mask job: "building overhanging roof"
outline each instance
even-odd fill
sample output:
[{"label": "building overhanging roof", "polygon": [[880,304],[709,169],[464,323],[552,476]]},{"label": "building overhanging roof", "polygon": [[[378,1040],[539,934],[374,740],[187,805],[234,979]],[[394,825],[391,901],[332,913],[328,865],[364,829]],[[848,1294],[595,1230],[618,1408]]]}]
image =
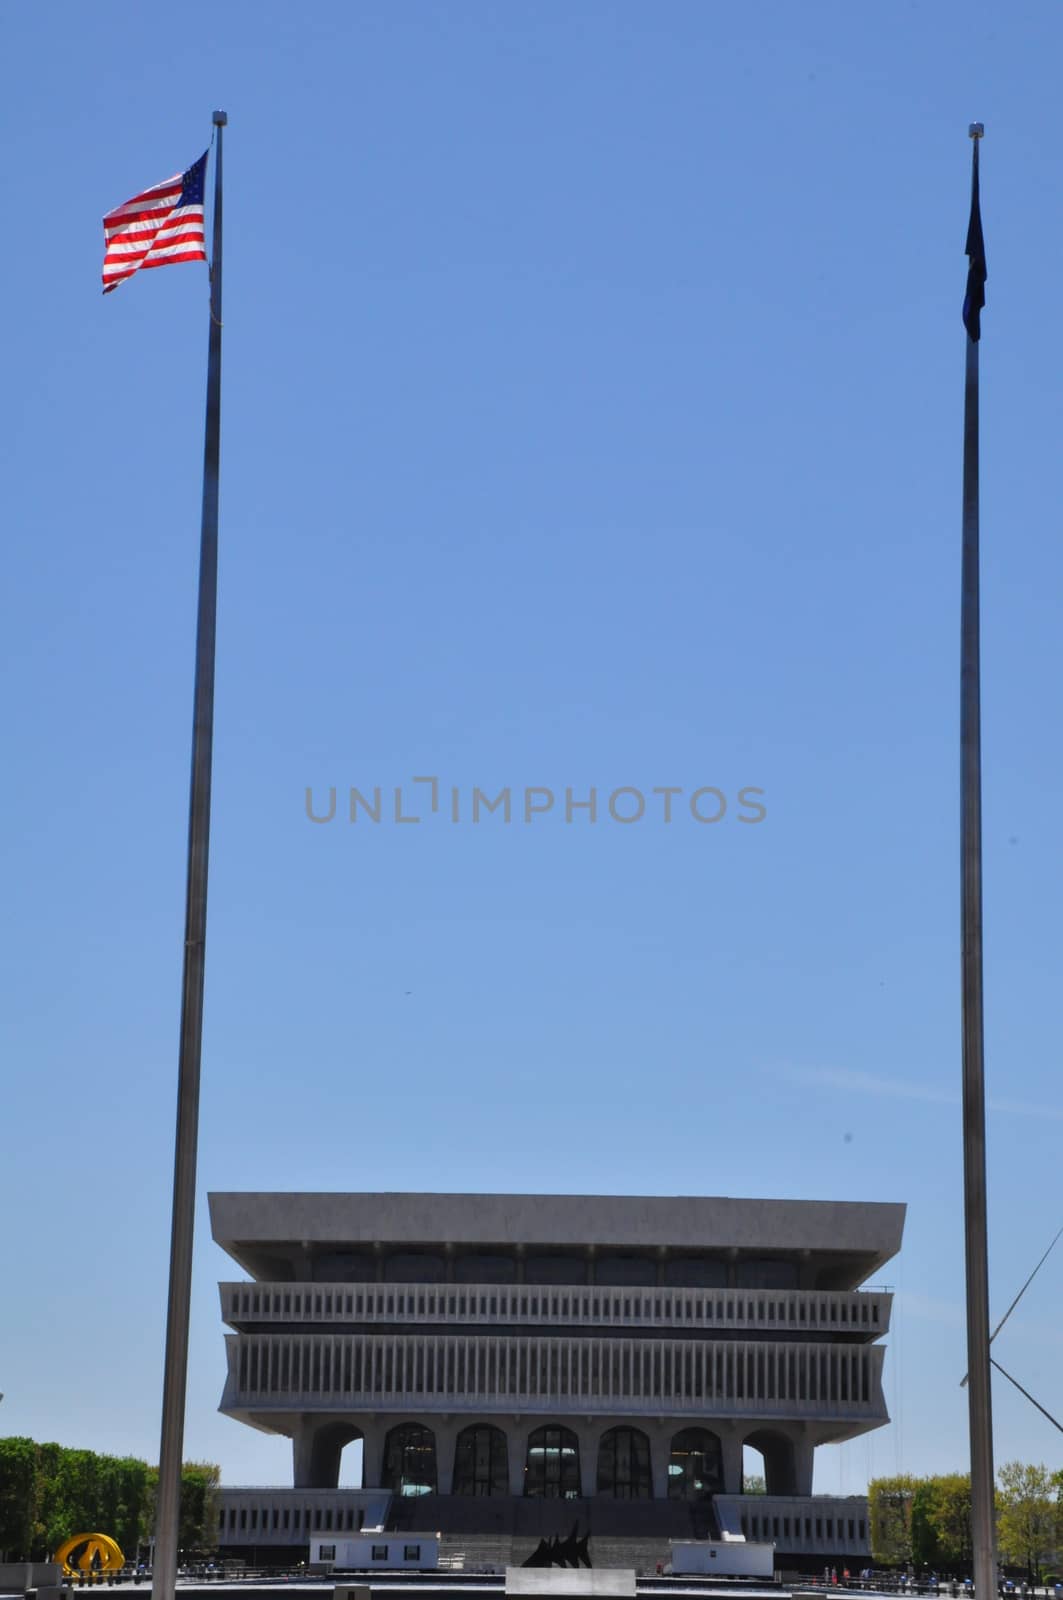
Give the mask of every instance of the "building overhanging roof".
[{"label": "building overhanging roof", "polygon": [[296,1244],[313,1248],[452,1244],[460,1248],[530,1247],[726,1251],[801,1254],[857,1260],[865,1278],[899,1251],[906,1209],[904,1203],[755,1199],[724,1197],[361,1193],[246,1192],[209,1195],[213,1239],[251,1273],[258,1273],[281,1246]]}]

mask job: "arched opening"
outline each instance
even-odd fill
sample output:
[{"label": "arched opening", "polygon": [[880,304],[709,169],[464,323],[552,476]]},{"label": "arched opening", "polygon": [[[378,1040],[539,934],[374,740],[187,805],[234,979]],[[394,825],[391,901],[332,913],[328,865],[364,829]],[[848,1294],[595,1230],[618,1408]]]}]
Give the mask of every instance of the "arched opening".
[{"label": "arched opening", "polygon": [[748,1479],[757,1475],[755,1458],[749,1463],[749,1451],[755,1451],[762,1457],[764,1490],[769,1495],[793,1496],[797,1493],[795,1455],[793,1441],[784,1435],[767,1430],[759,1430],[745,1438],[743,1457],[743,1493]]},{"label": "arched opening", "polygon": [[397,1496],[418,1496],[436,1492],[437,1476],[435,1437],[431,1429],[411,1422],[391,1429],[387,1436],[384,1453],[383,1486]]},{"label": "arched opening", "polygon": [[641,1430],[631,1427],[618,1426],[608,1430],[602,1435],[599,1445],[597,1467],[597,1492],[621,1499],[652,1499],[652,1481],[649,1440]]},{"label": "arched opening", "polygon": [[570,1430],[561,1426],[544,1426],[533,1431],[529,1436],[525,1470],[524,1492],[527,1497],[557,1498],[578,1498],[580,1494],[580,1468],[577,1436]]},{"label": "arched opening", "polygon": [[459,1434],[456,1442],[453,1483],[453,1494],[475,1496],[507,1495],[509,1491],[507,1442],[504,1432],[499,1427],[483,1424],[469,1426]]},{"label": "arched opening", "polygon": [[346,1446],[362,1437],[358,1427],[342,1422],[306,1426],[298,1429],[293,1438],[293,1462],[295,1485],[300,1488],[335,1489],[339,1485],[342,1454]]},{"label": "arched opening", "polygon": [[338,1487],[362,1488],[366,1486],[364,1439],[359,1437],[345,1445],[341,1451],[338,1476]]},{"label": "arched opening", "polygon": [[668,1498],[692,1501],[704,1500],[724,1490],[721,1442],[717,1435],[709,1430],[698,1427],[692,1427],[680,1431],[672,1437],[668,1469]]}]

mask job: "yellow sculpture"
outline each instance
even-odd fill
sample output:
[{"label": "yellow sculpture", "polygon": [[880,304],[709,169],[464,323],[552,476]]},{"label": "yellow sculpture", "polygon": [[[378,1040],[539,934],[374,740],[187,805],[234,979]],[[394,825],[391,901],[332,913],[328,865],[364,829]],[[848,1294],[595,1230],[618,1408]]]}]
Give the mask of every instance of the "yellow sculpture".
[{"label": "yellow sculpture", "polygon": [[53,1558],[54,1562],[61,1565],[66,1576],[118,1571],[125,1566],[125,1559],[122,1551],[115,1540],[100,1532],[77,1534],[65,1541],[56,1552]]}]

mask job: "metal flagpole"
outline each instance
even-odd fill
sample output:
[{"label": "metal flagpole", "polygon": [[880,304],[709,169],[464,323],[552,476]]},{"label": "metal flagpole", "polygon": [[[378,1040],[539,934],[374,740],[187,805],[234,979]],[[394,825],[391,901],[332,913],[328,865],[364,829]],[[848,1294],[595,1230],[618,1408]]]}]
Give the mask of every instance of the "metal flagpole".
[{"label": "metal flagpole", "polygon": [[[963,473],[961,652],[961,802],[964,1187],[972,1537],[975,1600],[995,1600],[997,1588],[989,1340],[982,933],[979,545],[979,339],[984,274],[978,177],[979,142],[984,126],[972,123],[972,206],[968,242],[971,270],[968,281]],[[974,298],[971,279],[981,272]]]},{"label": "metal flagpole", "polygon": [[222,302],[222,142],[227,113],[215,110],[215,180],[201,538],[190,799],[185,936],[168,1309],[152,1593],[153,1600],[174,1600],[177,1569],[194,1221],[204,980],[215,660],[219,478]]}]

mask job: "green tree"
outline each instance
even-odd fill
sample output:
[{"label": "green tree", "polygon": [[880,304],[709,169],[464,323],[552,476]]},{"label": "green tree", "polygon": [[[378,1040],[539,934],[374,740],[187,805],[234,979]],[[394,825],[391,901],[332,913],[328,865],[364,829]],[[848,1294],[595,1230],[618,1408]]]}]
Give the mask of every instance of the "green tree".
[{"label": "green tree", "polygon": [[31,1552],[33,1559],[47,1559],[57,1546],[48,1544],[48,1528],[56,1498],[55,1487],[62,1447],[55,1443],[45,1443],[36,1445],[37,1457],[37,1474],[34,1497],[33,1514],[33,1533]]},{"label": "green tree", "polygon": [[[185,1463],[182,1470],[178,1543],[181,1551],[206,1553],[216,1548],[218,1540],[217,1517],[217,1493],[220,1482],[220,1467],[210,1463]],[[148,1468],[148,1526],[154,1527],[158,1474],[158,1468]]]},{"label": "green tree", "polygon": [[0,1440],[0,1558],[27,1558],[30,1554],[34,1538],[34,1513],[37,1476],[37,1447],[33,1440],[13,1437]]},{"label": "green tree", "polygon": [[218,1542],[218,1491],[220,1483],[220,1467],[216,1464],[202,1462],[184,1463],[182,1474],[181,1497],[181,1538],[185,1548],[193,1548],[204,1553],[216,1549]]},{"label": "green tree", "polygon": [[998,1474],[999,1487],[997,1497],[997,1537],[1000,1557],[1005,1563],[1025,1567],[1031,1583],[1042,1582],[1046,1564],[1053,1561],[1063,1542],[1060,1509],[1058,1475],[1052,1473],[1043,1465],[1026,1464],[1015,1461],[1002,1465]]},{"label": "green tree", "polygon": [[137,1546],[147,1538],[148,1472],[146,1463],[135,1458],[103,1456],[99,1458],[99,1491],[97,1505],[97,1524],[100,1530],[108,1533],[116,1539],[128,1559],[135,1559]]},{"label": "green tree", "polygon": [[933,1504],[929,1511],[929,1517],[938,1546],[940,1565],[969,1568],[972,1561],[971,1519],[971,1491],[969,1474],[946,1474],[933,1479],[935,1488]]},{"label": "green tree", "polygon": [[939,1480],[933,1477],[917,1480],[912,1496],[911,1509],[911,1527],[912,1561],[917,1568],[929,1568],[935,1570],[942,1565],[942,1554],[936,1530],[936,1521],[939,1503],[938,1486]]},{"label": "green tree", "polygon": [[766,1495],[766,1482],[764,1477],[759,1475],[752,1476],[743,1478],[742,1491],[744,1495]]},{"label": "green tree", "polygon": [[54,1463],[48,1480],[45,1500],[44,1535],[48,1552],[52,1553],[64,1541],[76,1533],[96,1531],[99,1482],[99,1458],[91,1451],[44,1445],[42,1451],[56,1450],[57,1454],[48,1459]]},{"label": "green tree", "polygon": [[892,1566],[907,1565],[912,1559],[912,1503],[919,1480],[909,1474],[871,1480],[868,1487],[871,1544],[873,1557],[876,1563]]},{"label": "green tree", "polygon": [[[138,1458],[111,1456],[16,1438],[0,1440],[0,1550],[16,1558],[49,1559],[62,1542],[75,1533],[101,1531],[115,1538],[128,1558],[135,1558],[138,1545],[146,1542],[153,1530],[157,1471]],[[185,1463],[182,1474],[179,1543],[184,1550],[209,1551],[217,1547],[217,1495],[220,1479],[219,1467],[208,1463]]]}]

